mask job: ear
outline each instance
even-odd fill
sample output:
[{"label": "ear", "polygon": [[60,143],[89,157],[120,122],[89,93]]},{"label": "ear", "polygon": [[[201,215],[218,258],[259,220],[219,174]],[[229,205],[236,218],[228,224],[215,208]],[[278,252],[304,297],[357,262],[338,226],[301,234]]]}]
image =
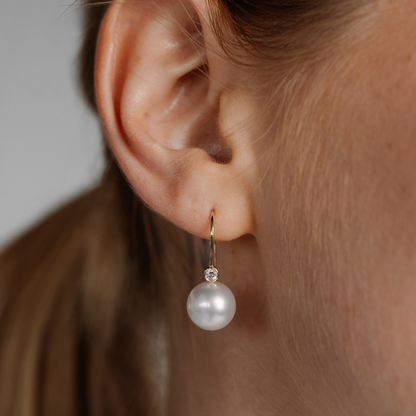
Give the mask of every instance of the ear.
[{"label": "ear", "polygon": [[206,22],[206,12],[183,0],[147,1],[130,0],[112,3],[101,25],[96,58],[96,90],[99,112],[108,142],[120,166],[131,185],[144,202],[161,215],[192,234],[205,238],[209,237],[209,221],[211,209],[216,211],[216,237],[220,240],[231,240],[254,231],[251,191],[254,174],[254,161],[249,138],[236,131],[224,139],[223,135],[239,123],[244,115],[244,103],[232,82],[236,74],[231,71],[231,67],[218,53],[219,47]]}]

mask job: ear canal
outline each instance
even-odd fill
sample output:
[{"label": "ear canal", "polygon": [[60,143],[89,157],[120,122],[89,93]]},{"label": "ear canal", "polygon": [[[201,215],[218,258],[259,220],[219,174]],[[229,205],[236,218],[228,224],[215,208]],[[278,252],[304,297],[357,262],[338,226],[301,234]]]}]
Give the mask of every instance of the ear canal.
[{"label": "ear canal", "polygon": [[213,161],[217,163],[226,164],[230,163],[232,159],[232,149],[227,143],[221,135],[218,123],[218,117],[219,109],[218,106],[211,110],[213,114],[208,116],[204,119],[201,120],[200,124],[195,126],[195,133],[190,136],[195,138],[189,147],[200,148],[207,152]]}]

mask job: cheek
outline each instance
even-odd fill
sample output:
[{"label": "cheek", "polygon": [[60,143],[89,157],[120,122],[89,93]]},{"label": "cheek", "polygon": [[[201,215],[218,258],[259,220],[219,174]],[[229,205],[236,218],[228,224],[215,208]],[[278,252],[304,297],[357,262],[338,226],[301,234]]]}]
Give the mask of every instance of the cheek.
[{"label": "cheek", "polygon": [[333,84],[337,98],[323,97],[321,125],[312,120],[309,134],[280,146],[265,180],[263,189],[267,189],[259,198],[259,243],[269,274],[267,284],[272,295],[274,325],[280,338],[277,342],[288,373],[294,374],[301,365],[304,385],[322,395],[331,395],[351,407],[352,414],[361,414],[362,409],[353,407],[369,405],[380,414],[414,414],[416,407],[416,293],[416,52],[416,46],[405,33],[402,40],[380,42],[378,47],[366,45],[363,50],[371,50],[371,60],[367,52],[355,58],[354,68],[341,81],[334,79]]},{"label": "cheek", "polygon": [[395,203],[399,202],[401,207],[396,214],[402,214],[406,217],[414,211],[416,170],[416,52],[414,57],[408,55],[390,65],[378,66],[374,63],[375,68],[366,68],[365,71],[371,74],[368,78],[364,77],[347,95],[347,101],[343,108],[345,125],[349,123],[348,131],[343,133],[345,139],[356,147],[357,157],[362,158],[363,179],[377,190],[384,194],[386,201],[385,209],[392,205],[395,209],[399,208]]},{"label": "cheek", "polygon": [[[374,280],[370,279],[376,292],[385,292],[383,300],[394,302],[394,295],[398,294],[396,301],[407,299],[409,289],[413,294],[416,289],[416,54],[411,53],[411,45],[403,39],[402,43],[386,45],[380,51],[374,50],[374,59],[365,61],[362,65],[357,61],[357,72],[345,83],[350,86],[343,90],[342,98],[334,108],[334,121],[337,128],[335,136],[339,138],[349,168],[347,173],[341,169],[334,174],[341,180],[348,178],[349,196],[353,202],[344,201],[354,213],[354,223],[350,224],[355,230],[358,255],[369,276],[374,276]],[[416,52],[416,38],[413,48]],[[398,310],[392,307],[392,312]]]},{"label": "cheek", "polygon": [[402,410],[415,409],[416,375],[416,364],[413,358],[416,353],[416,228],[416,59],[399,44],[389,50],[387,44],[374,60],[360,66],[359,81],[351,79],[335,112],[336,125],[345,127],[336,133],[342,142],[349,172],[335,170],[334,175],[340,180],[348,178],[348,196],[351,200],[342,202],[350,211],[347,223],[352,232],[345,250],[350,252],[354,261],[344,272],[346,287],[352,295],[350,304],[344,303],[352,318],[348,330],[351,335],[347,343],[349,364],[365,384],[367,391],[375,398],[383,392],[383,401],[390,404],[391,412],[399,402]]},{"label": "cheek", "polygon": [[[334,140],[340,143],[332,171],[334,187],[344,188],[345,196],[338,196],[340,212],[334,211],[334,216],[343,215],[340,224],[349,229],[337,237],[346,238],[339,242],[340,251],[339,270],[333,272],[332,293],[339,298],[326,312],[322,310],[323,319],[332,322],[336,351],[344,353],[346,371],[351,371],[371,403],[383,403],[384,408],[394,413],[398,409],[416,411],[416,363],[413,358],[416,354],[416,227],[416,99],[416,61],[407,54],[398,57],[391,51],[383,50],[380,59],[358,67],[361,71],[358,81],[350,79],[339,103],[334,109]],[[336,228],[327,241],[327,250],[331,252],[331,239],[337,239]],[[336,328],[336,321],[343,324]]]}]

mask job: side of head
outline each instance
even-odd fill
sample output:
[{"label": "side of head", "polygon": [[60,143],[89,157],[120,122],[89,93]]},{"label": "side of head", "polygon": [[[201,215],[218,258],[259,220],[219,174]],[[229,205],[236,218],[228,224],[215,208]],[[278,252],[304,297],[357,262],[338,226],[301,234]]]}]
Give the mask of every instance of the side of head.
[{"label": "side of head", "polygon": [[[99,114],[105,133],[107,168],[100,185],[47,218],[6,250],[0,257],[2,303],[0,333],[0,374],[0,413],[19,416],[69,414],[155,414],[166,408],[171,414],[306,415],[414,415],[416,407],[413,355],[416,345],[413,325],[416,268],[415,113],[416,70],[415,5],[413,0],[289,0],[285,1],[205,0],[123,0],[109,3],[86,1],[86,35],[80,61],[85,96]],[[217,333],[204,333],[190,323],[184,305],[190,289],[201,279],[210,212],[216,211],[216,233],[222,281],[232,289],[238,302],[233,324]]]},{"label": "side of head", "polygon": [[[289,379],[303,366],[304,376],[293,379],[294,388],[302,383],[308,396],[316,394],[355,410],[365,404],[391,410],[409,403],[408,392],[415,388],[412,373],[405,368],[416,343],[408,316],[413,316],[415,227],[414,156],[415,111],[411,92],[415,90],[413,20],[408,17],[415,6],[404,0],[399,5],[392,2],[295,2],[287,6],[259,2],[254,5],[243,2],[129,2],[112,5],[105,16],[98,44],[96,83],[99,111],[111,149],[134,190],[154,210],[190,234],[207,238],[209,211],[216,209],[218,238],[226,243],[247,235],[253,236],[252,244],[259,248],[258,261],[263,268],[255,283],[266,288],[269,310],[267,327],[276,334],[276,358],[282,360],[281,371]],[[245,280],[241,277],[239,285],[243,293]],[[348,385],[352,397],[343,394]]]}]

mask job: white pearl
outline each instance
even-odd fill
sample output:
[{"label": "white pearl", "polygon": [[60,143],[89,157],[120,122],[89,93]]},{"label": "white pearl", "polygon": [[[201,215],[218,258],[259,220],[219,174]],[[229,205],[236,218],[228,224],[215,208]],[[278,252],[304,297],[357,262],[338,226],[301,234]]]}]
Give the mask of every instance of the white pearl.
[{"label": "white pearl", "polygon": [[192,321],[199,327],[205,330],[212,331],[221,329],[228,325],[234,317],[236,309],[236,303],[235,298],[231,290],[225,285],[219,282],[213,283],[204,282],[195,287],[191,292],[187,301],[187,311]]}]

